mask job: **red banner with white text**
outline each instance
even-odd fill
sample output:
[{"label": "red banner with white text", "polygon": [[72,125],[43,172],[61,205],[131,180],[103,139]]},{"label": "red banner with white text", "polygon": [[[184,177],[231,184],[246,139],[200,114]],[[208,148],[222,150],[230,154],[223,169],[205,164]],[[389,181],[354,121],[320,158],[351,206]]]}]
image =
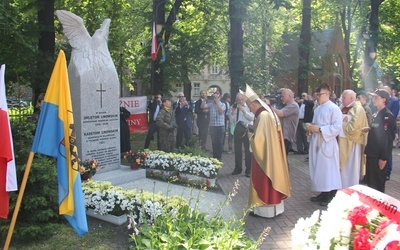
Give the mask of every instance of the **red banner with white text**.
[{"label": "red banner with white text", "polygon": [[147,102],[147,97],[145,96],[133,96],[131,97],[126,97],[120,98],[120,107],[123,107],[127,109],[131,114],[127,121],[128,124],[130,129],[130,133],[137,132],[147,132],[148,128]]}]

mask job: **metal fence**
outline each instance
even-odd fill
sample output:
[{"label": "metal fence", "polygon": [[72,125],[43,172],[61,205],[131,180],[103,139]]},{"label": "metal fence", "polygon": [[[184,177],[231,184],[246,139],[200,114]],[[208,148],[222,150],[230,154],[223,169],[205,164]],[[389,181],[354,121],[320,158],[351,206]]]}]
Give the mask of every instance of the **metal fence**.
[{"label": "metal fence", "polygon": [[25,107],[17,107],[8,109],[8,113],[9,113],[10,120],[20,119],[24,119],[31,116],[34,112],[34,110],[33,106]]}]

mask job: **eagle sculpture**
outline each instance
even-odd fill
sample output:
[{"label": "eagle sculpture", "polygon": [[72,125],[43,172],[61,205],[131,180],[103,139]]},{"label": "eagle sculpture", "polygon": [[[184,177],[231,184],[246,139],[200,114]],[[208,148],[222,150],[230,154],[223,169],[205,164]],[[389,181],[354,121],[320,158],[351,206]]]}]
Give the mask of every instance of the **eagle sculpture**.
[{"label": "eagle sculpture", "polygon": [[107,44],[109,32],[109,28],[111,20],[107,18],[103,22],[100,28],[96,30],[92,37],[90,35],[84,25],[83,19],[80,17],[66,10],[57,10],[56,14],[62,25],[64,33],[69,44],[73,47],[69,67],[69,73],[79,77],[79,76],[84,78],[89,77],[92,82],[99,83],[104,83],[105,79],[109,79],[111,73],[114,80],[118,82],[118,76],[113,62],[109,52]]}]

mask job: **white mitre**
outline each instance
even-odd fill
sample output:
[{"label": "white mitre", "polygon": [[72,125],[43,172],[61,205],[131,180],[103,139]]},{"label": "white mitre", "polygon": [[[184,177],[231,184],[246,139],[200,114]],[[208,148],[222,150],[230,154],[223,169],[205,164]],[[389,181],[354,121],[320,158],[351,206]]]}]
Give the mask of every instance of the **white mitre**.
[{"label": "white mitre", "polygon": [[[246,91],[244,92],[241,90],[238,91],[244,96],[247,105],[250,105],[250,103],[257,100],[268,112],[270,112],[274,113],[270,106],[260,99],[258,96],[250,86],[246,84]],[[279,121],[278,122],[279,124]]]}]

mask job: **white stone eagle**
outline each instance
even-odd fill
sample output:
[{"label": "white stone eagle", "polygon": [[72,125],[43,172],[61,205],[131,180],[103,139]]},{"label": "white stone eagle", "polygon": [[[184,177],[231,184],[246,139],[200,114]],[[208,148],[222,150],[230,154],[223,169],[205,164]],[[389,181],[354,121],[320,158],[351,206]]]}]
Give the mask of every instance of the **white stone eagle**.
[{"label": "white stone eagle", "polygon": [[92,37],[90,35],[84,25],[82,18],[66,10],[57,10],[56,14],[62,25],[64,33],[69,43],[73,47],[72,51],[71,58],[68,70],[70,74],[83,77],[87,74],[89,74],[92,82],[99,83],[105,83],[104,80],[110,77],[110,72],[117,84],[118,84],[118,78],[116,70],[109,52],[107,44],[109,32],[109,28],[111,20],[107,18],[103,22],[100,28],[96,30]]}]

